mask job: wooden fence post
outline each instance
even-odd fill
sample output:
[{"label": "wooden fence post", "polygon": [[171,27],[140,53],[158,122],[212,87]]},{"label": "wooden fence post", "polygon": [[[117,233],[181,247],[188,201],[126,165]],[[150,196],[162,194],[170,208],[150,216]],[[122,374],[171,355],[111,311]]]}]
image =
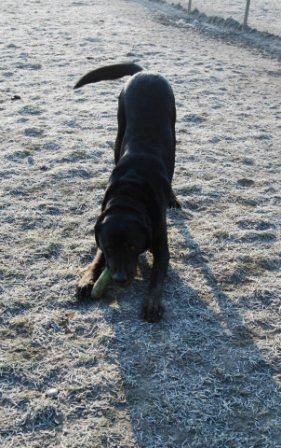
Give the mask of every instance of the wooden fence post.
[{"label": "wooden fence post", "polygon": [[189,0],[188,5],[188,13],[190,13],[191,12],[192,0]]},{"label": "wooden fence post", "polygon": [[248,18],[250,3],[251,0],[246,0],[246,6],[245,10],[244,21],[243,26],[246,27],[247,27]]}]

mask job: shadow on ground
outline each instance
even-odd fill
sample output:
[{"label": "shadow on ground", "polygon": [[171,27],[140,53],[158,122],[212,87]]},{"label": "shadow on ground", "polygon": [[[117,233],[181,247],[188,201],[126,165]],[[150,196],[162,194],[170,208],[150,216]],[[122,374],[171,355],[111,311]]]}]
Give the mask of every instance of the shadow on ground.
[{"label": "shadow on ground", "polygon": [[[119,353],[120,366],[128,411],[137,446],[145,448],[163,447],[167,448],[186,447],[278,447],[280,443],[280,393],[273,377],[274,372],[266,362],[243,322],[243,318],[228,296],[222,291],[199,246],[192,237],[183,218],[181,224],[186,244],[192,254],[188,261],[201,277],[209,291],[210,301],[193,289],[171,268],[166,288],[167,318],[159,324],[148,324],[138,320],[141,304],[135,299],[143,294],[143,285],[140,281],[136,286],[135,296],[131,298],[137,307],[128,307],[127,300],[120,300],[120,311],[107,316],[115,334],[114,347]],[[147,275],[147,265],[142,259],[142,270]]]}]

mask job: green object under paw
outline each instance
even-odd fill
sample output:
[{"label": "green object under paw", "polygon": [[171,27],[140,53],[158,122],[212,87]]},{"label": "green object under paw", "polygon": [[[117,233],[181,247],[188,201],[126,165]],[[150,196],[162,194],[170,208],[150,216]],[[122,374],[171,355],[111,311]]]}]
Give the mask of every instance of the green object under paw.
[{"label": "green object under paw", "polygon": [[108,268],[106,266],[99,277],[95,283],[91,292],[91,298],[94,299],[98,299],[102,297],[106,288],[109,284],[111,280],[111,275]]}]

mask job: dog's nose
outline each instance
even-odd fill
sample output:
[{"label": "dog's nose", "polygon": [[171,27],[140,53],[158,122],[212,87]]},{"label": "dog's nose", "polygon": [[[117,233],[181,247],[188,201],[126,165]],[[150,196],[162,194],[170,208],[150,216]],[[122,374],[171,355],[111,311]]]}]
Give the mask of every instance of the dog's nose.
[{"label": "dog's nose", "polygon": [[126,275],[127,274],[125,274],[121,272],[116,272],[112,277],[114,281],[121,285],[123,285],[127,283],[128,279]]}]

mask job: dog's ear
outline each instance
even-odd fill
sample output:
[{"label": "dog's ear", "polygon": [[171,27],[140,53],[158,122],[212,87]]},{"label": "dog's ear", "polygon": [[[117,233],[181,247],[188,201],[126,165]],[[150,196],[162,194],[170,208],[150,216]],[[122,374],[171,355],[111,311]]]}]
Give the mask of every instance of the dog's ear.
[{"label": "dog's ear", "polygon": [[149,249],[151,248],[152,240],[152,225],[149,216],[146,215],[139,218],[138,217],[138,222],[144,231],[146,236],[146,243],[147,249]]}]

